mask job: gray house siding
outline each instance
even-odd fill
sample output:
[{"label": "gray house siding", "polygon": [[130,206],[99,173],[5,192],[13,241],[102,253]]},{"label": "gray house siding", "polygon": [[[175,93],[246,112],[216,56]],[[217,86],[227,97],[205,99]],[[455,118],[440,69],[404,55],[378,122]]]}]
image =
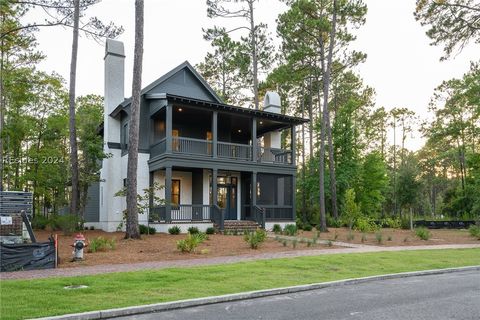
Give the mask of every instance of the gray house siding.
[{"label": "gray house siding", "polygon": [[98,182],[94,182],[96,183],[91,184],[89,188],[88,187],[87,198],[88,196],[87,201],[85,208],[85,212],[84,216],[85,222],[99,222],[99,198],[100,192],[99,187],[100,183]]},{"label": "gray house siding", "polygon": [[212,94],[207,90],[204,87],[198,79],[187,69],[182,69],[167,80],[159,84],[147,92],[150,94],[161,93],[167,93],[181,96],[203,100],[212,101],[216,101]]}]

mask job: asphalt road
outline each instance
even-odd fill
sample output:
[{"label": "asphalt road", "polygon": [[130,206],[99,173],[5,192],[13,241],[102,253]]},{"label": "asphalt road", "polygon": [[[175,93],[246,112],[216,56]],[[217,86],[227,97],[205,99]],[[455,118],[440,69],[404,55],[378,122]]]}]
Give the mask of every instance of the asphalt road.
[{"label": "asphalt road", "polygon": [[413,277],[408,278],[377,281],[361,284],[327,288],[318,290],[241,301],[217,304],[177,310],[126,317],[116,319],[140,319],[144,320],[159,319],[191,320],[196,319],[220,320],[231,319],[293,319],[297,320],[320,319],[366,319],[371,320],[430,319],[434,320],[449,319],[465,319],[480,320],[480,271]]}]

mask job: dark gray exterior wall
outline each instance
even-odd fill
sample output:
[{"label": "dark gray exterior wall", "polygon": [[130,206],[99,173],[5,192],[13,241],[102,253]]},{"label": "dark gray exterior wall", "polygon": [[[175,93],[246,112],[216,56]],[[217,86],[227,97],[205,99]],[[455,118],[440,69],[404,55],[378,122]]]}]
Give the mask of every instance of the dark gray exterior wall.
[{"label": "dark gray exterior wall", "polygon": [[175,95],[198,99],[202,100],[213,101],[217,100],[208,92],[197,78],[187,69],[183,69],[165,81],[149,91],[148,94],[163,93],[167,93]]},{"label": "dark gray exterior wall", "polygon": [[87,196],[87,202],[85,208],[85,212],[84,216],[85,222],[99,222],[99,200],[100,192],[99,187],[100,183],[98,182],[93,182],[88,189]]},{"label": "dark gray exterior wall", "polygon": [[203,204],[203,170],[201,169],[192,169],[192,204]]}]

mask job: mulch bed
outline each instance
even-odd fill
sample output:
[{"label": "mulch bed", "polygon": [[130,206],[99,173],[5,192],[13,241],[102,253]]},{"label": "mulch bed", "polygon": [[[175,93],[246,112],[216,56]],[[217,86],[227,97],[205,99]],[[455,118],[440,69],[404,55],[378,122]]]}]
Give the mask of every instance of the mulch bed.
[{"label": "mulch bed", "polygon": [[[329,232],[325,233],[320,233],[320,239],[344,242],[349,243],[382,246],[404,246],[427,245],[463,244],[480,244],[480,241],[469,235],[468,230],[460,230],[438,229],[430,230],[432,237],[428,240],[422,240],[416,236],[414,231],[383,228],[379,231],[382,235],[382,242],[378,243],[376,236],[377,232],[367,233],[363,233],[353,230],[351,231],[354,237],[353,240],[349,240],[348,236],[350,231],[346,228],[329,228]],[[300,231],[299,237],[312,237],[316,231]],[[362,242],[362,235],[365,235],[366,241]],[[392,240],[388,240],[390,236]]]},{"label": "mulch bed", "polygon": [[[180,235],[159,234],[143,236],[141,240],[124,240],[124,232],[118,232],[110,233],[99,230],[86,230],[82,232],[88,240],[101,236],[105,238],[116,238],[116,249],[112,251],[89,253],[87,248],[85,255],[85,260],[80,262],[72,262],[72,247],[74,235],[66,236],[58,232],[59,246],[60,268],[87,266],[106,264],[118,264],[138,262],[163,261],[190,259],[224,256],[249,255],[254,255],[262,253],[279,252],[288,252],[293,250],[317,249],[325,249],[336,248],[319,244],[309,247],[304,243],[298,243],[295,249],[289,244],[285,247],[279,242],[269,238],[256,250],[250,249],[246,242],[243,240],[243,236],[223,235],[217,234],[213,235],[209,235],[209,240],[207,240],[198,247],[195,253],[182,253],[177,250],[176,245],[176,241],[186,238],[186,234]],[[38,230],[34,232],[39,241],[47,240],[51,233],[43,230]]]}]

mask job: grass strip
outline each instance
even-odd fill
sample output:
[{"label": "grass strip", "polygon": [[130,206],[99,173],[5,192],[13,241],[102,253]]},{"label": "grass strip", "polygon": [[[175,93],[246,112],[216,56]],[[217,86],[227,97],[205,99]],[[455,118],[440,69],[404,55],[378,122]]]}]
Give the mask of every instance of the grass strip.
[{"label": "grass strip", "polygon": [[[31,280],[1,280],[0,285],[0,318],[6,320],[49,316],[178,300],[305,284],[393,273],[465,266],[480,265],[480,249],[451,249],[447,250],[428,250],[328,255],[266,260],[211,266],[163,269],[152,271],[143,271],[103,274],[99,275]],[[88,285],[87,289],[67,290],[63,289],[68,285]]]}]

